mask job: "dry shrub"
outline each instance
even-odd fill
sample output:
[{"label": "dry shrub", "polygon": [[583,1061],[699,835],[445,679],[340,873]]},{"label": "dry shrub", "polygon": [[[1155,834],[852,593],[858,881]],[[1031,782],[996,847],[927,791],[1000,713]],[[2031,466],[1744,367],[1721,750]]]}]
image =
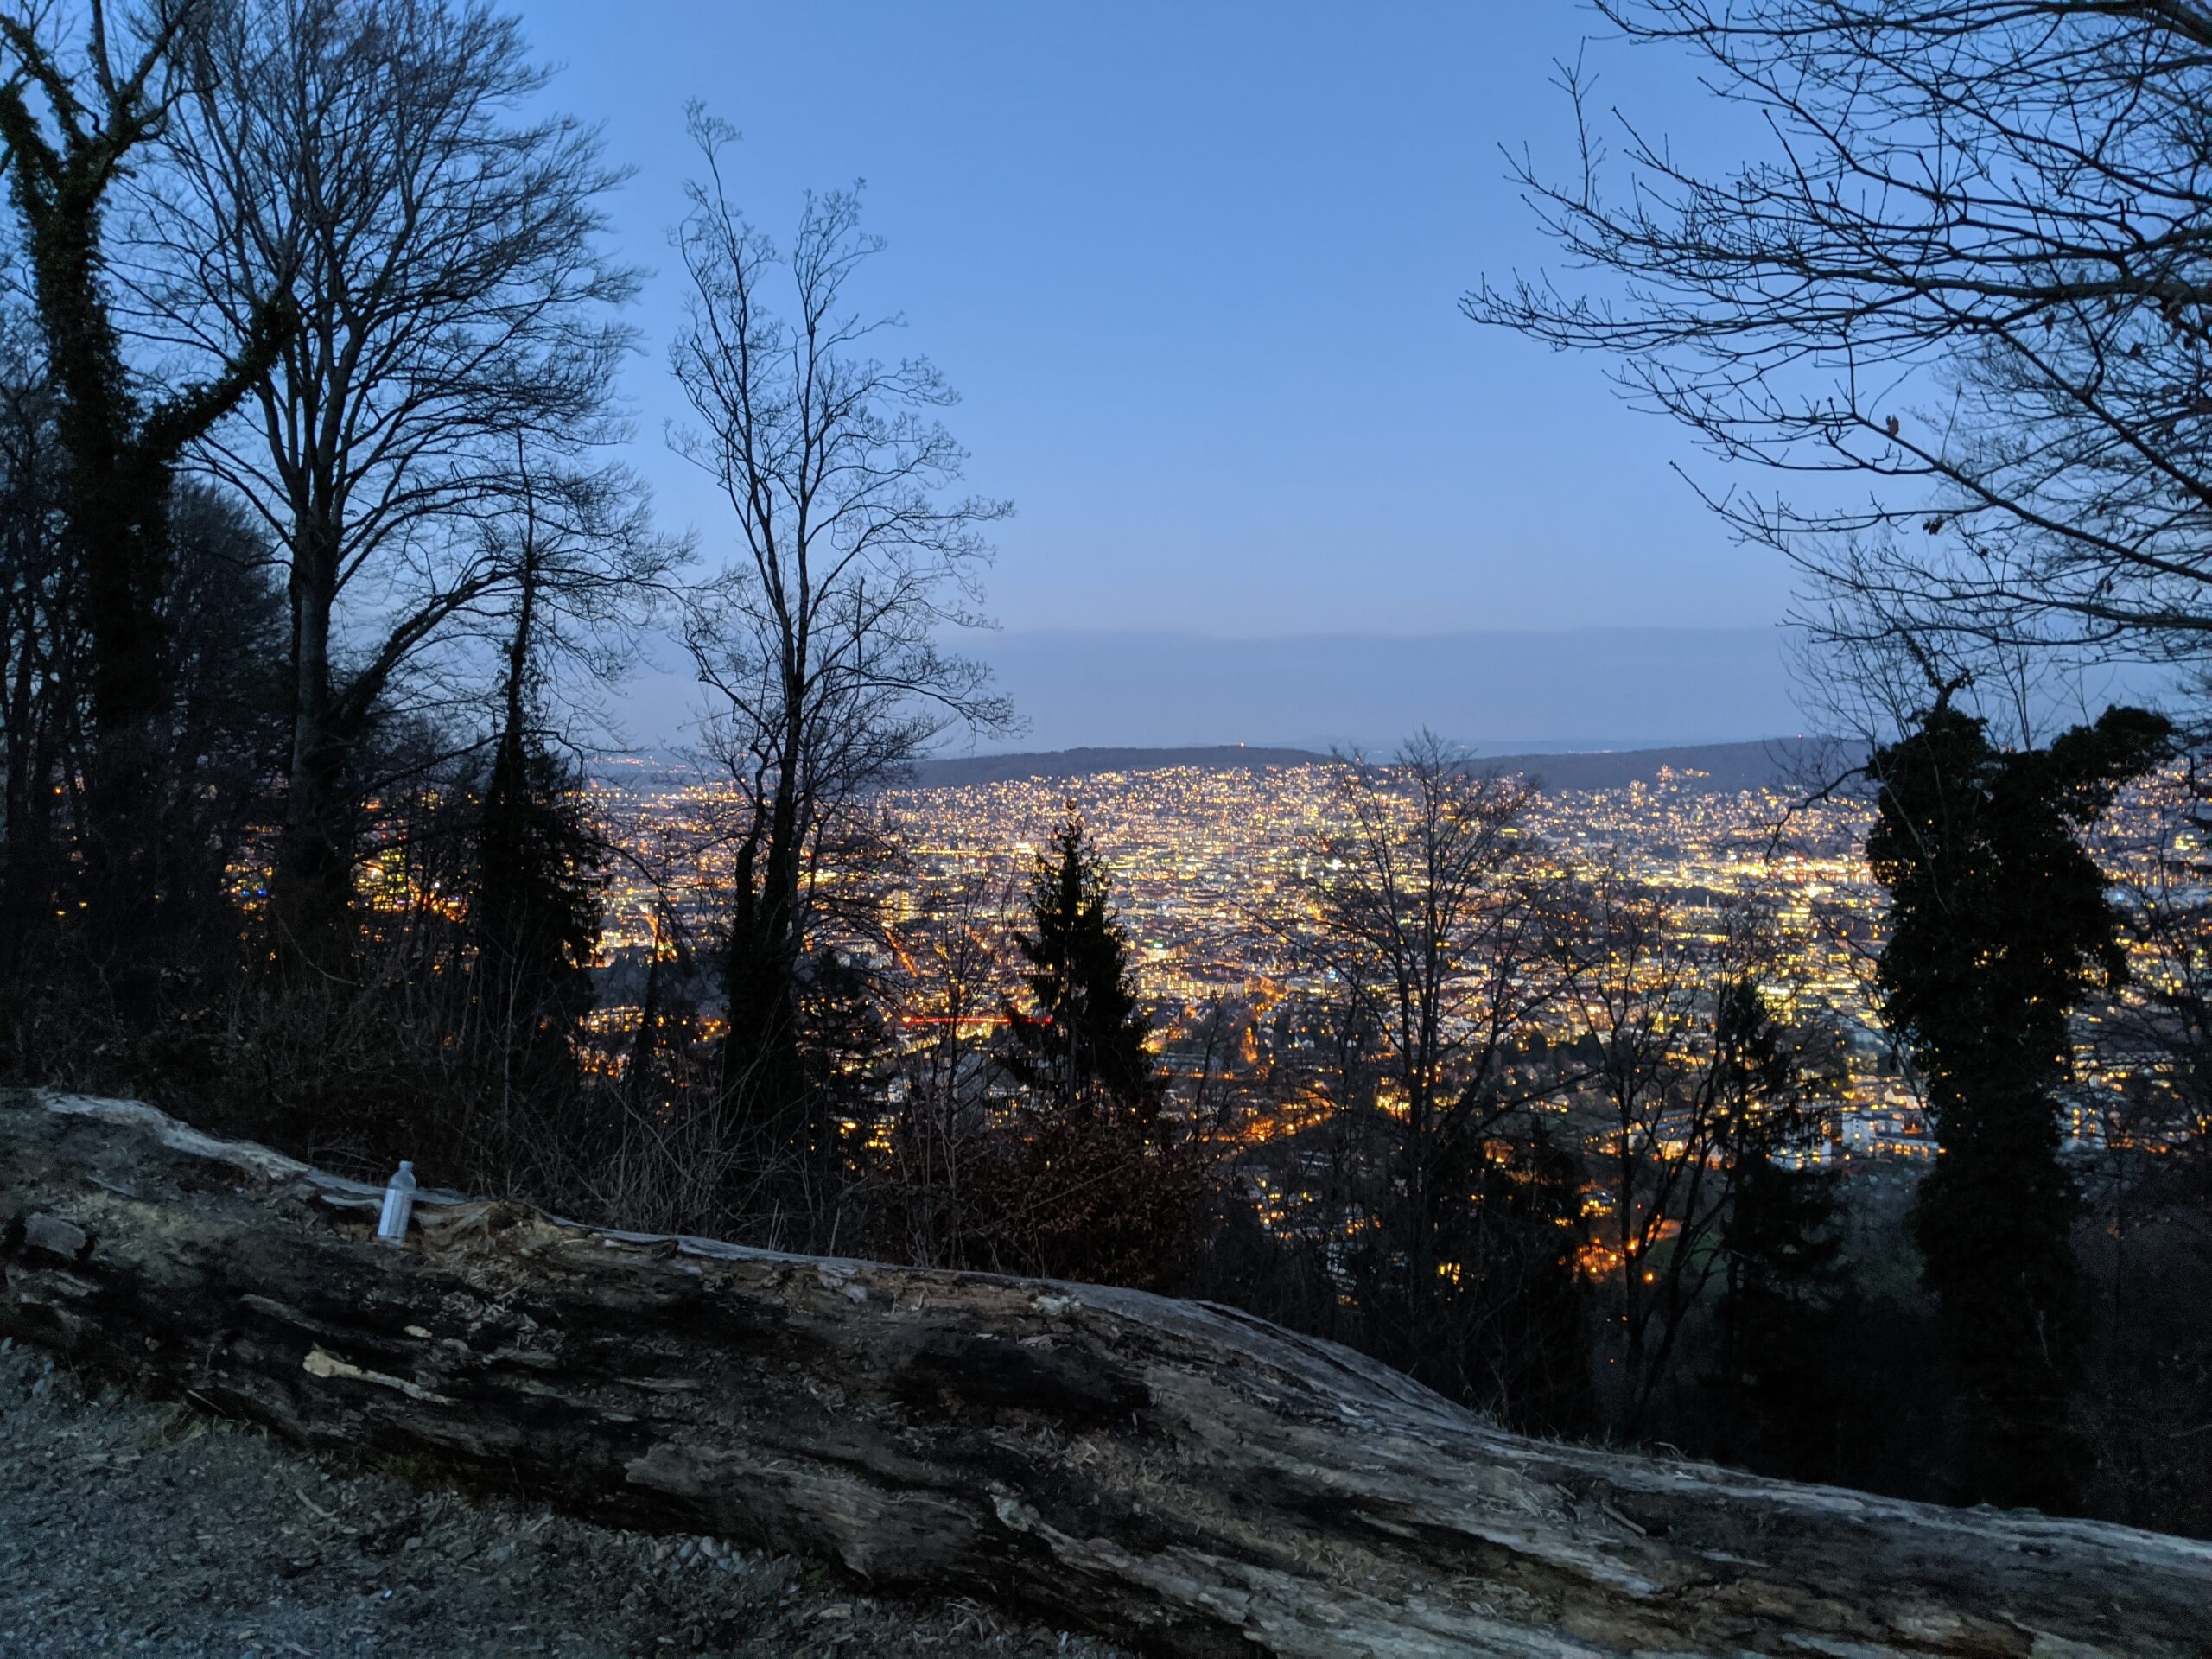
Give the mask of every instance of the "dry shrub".
[{"label": "dry shrub", "polygon": [[1215,1151],[1208,1142],[1123,1112],[1031,1110],[984,1145],[968,1187],[968,1217],[975,1252],[1001,1270],[1081,1281],[1165,1291],[1181,1281],[1192,1258],[1213,1178]]}]

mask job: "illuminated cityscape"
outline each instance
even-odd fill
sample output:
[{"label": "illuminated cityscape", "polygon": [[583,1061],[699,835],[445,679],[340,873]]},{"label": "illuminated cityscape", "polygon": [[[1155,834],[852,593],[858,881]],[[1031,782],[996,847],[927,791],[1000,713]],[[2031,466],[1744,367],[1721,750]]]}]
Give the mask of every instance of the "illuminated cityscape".
[{"label": "illuminated cityscape", "polygon": [[[1116,903],[1173,1092],[1185,1109],[1233,1110],[1248,1137],[1272,1137],[1312,1106],[1310,1095],[1285,1083],[1295,1070],[1303,1011],[1330,998],[1329,972],[1298,945],[1315,861],[1342,811],[1334,769],[1316,765],[1249,769],[1179,767],[886,791],[877,804],[901,863],[877,872],[865,901],[880,926],[855,930],[846,946],[879,968],[895,971],[900,941],[928,934],[954,912],[1003,932],[1015,924],[1033,856],[1071,804],[1080,812],[1112,875]],[[1769,1000],[1791,1020],[1821,1023],[1842,1057],[1822,1141],[1796,1154],[1815,1161],[1923,1161],[1934,1154],[1923,1116],[1875,1014],[1871,977],[1881,896],[1861,858],[1867,809],[1848,799],[1807,804],[1783,789],[1713,791],[1700,774],[1662,772],[1652,782],[1538,797],[1525,827],[1543,874],[1571,878],[1605,870],[1664,901],[1671,929],[1691,942],[1719,936],[1724,914],[1749,903],[1762,908],[1776,944]],[[635,964],[675,925],[709,940],[721,895],[721,828],[732,804],[726,791],[658,761],[631,760],[601,766],[594,789],[597,814],[626,852],[608,895],[601,1022],[636,1018],[621,991],[639,982]],[[1566,1045],[1580,1035],[1567,1006],[1536,1008],[1527,1036]],[[1016,980],[1003,973],[963,1016],[984,1025]],[[937,1019],[917,987],[906,1034],[921,1041]]]}]

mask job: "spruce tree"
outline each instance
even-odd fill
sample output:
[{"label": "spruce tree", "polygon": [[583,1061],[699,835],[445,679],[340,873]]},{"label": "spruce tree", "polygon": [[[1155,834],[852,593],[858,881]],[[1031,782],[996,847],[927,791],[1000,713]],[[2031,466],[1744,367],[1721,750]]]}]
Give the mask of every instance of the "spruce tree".
[{"label": "spruce tree", "polygon": [[1198,1137],[1179,1135],[1162,1112],[1162,1084],[1146,1047],[1149,1025],[1139,1011],[1126,938],[1111,908],[1109,879],[1071,803],[1065,820],[1034,868],[1030,895],[1031,931],[1015,931],[1015,945],[1028,965],[1027,1008],[1007,999],[1001,1065],[1023,1091],[1020,1105],[979,1166],[970,1189],[979,1253],[1006,1268],[1061,1278],[1166,1290],[1179,1283],[1194,1246],[1198,1217],[1209,1185],[1211,1150]]},{"label": "spruce tree", "polygon": [[1016,945],[1030,968],[1025,977],[1032,1007],[1007,1008],[1010,1039],[1004,1053],[1007,1068],[1025,1087],[1074,1110],[1087,1111],[1100,1106],[1148,1116],[1159,1096],[1154,1066],[1145,1046],[1150,1028],[1138,1007],[1124,933],[1110,906],[1109,876],[1072,802],[1048,849],[1038,855],[1029,894],[1033,931],[1015,933]]},{"label": "spruce tree", "polygon": [[483,801],[472,918],[477,948],[476,997],[497,1043],[503,1106],[519,1096],[543,1108],[574,1080],[569,1039],[593,1000],[588,969],[600,932],[603,843],[583,817],[579,772],[546,747],[533,715],[538,688],[535,659],[539,588],[535,563],[527,563],[507,653],[503,717]]},{"label": "spruce tree", "polygon": [[1800,1480],[1839,1480],[1839,1446],[1851,1408],[1838,1376],[1839,1313],[1852,1295],[1849,1274],[1843,1260],[1832,1174],[1789,1167],[1762,1138],[1739,1149],[1733,1199],[1721,1241],[1726,1265],[1718,1317],[1719,1350],[1711,1395],[1726,1413],[1719,1454],[1765,1472]]},{"label": "spruce tree", "polygon": [[2123,982],[2126,967],[2103,875],[2081,842],[2121,786],[2157,763],[2169,744],[2169,723],[2140,709],[2111,709],[2093,725],[2069,729],[2044,749],[2005,752],[1991,745],[1983,722],[1951,707],[1947,689],[1918,730],[1875,753],[1869,771],[1879,791],[1867,858],[1893,903],[1878,981],[1889,1020],[1904,1036],[1923,1077],[1942,1154],[1918,1195],[1914,1222],[1928,1282],[1942,1305],[1961,1384],[1964,1496],[2002,1503],[2064,1508],[2072,1504],[2082,1451],[2069,1425],[2069,1399],[2079,1381],[2084,1309],[2069,1235],[2077,1211],[2074,1183],[2061,1162],[2056,1091],[2070,1070],[2072,1011],[2088,994]]},{"label": "spruce tree", "polygon": [[582,812],[578,772],[541,745],[512,733],[499,746],[484,803],[476,908],[478,944],[484,965],[495,972],[503,1019],[515,1026],[556,1025],[564,1029],[590,1005],[588,968],[599,934],[603,848]]},{"label": "spruce tree", "polygon": [[1580,1157],[1552,1139],[1540,1118],[1531,1115],[1522,1132],[1506,1140],[1477,1142],[1456,1139],[1432,1188],[1439,1211],[1433,1231],[1440,1257],[1459,1268],[1433,1302],[1433,1329],[1414,1334],[1407,1368],[1523,1433],[1559,1435],[1587,1432],[1596,1405],[1590,1384],[1590,1296],[1578,1259],[1590,1236],[1582,1198],[1586,1176]]}]

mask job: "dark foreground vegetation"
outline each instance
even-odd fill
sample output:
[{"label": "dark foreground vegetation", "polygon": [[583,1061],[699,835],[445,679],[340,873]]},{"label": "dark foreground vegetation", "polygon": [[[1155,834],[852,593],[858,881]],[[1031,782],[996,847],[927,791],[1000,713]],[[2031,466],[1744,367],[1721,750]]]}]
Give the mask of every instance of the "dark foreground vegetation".
[{"label": "dark foreground vegetation", "polygon": [[[2197,703],[2050,720],[2019,687],[2118,654],[2191,669],[2212,626],[2207,255],[2205,22],[2188,6],[1764,0],[1718,20],[1691,3],[1624,7],[1622,26],[1707,54],[1725,90],[1810,125],[1830,172],[1709,183],[1630,156],[1669,188],[1621,219],[1596,192],[1530,181],[1573,251],[1627,283],[1609,309],[1531,287],[1471,296],[1478,317],[1610,350],[1734,462],[1835,465],[1904,496],[1841,518],[1738,517],[1808,569],[1811,633],[1854,753],[1875,826],[1866,852],[1893,906],[1870,948],[1895,1063],[1921,1086],[1944,1152],[1924,1183],[1822,1173],[1843,1036],[1802,1016],[1776,916],[1756,902],[1681,913],[1624,870],[1565,867],[1528,830],[1528,793],[1424,736],[1389,763],[1341,762],[1337,815],[1289,903],[1255,912],[1324,988],[1269,1010],[1300,1063],[1218,1090],[1249,1010],[1224,1007],[1195,1076],[1160,1065],[1104,868],[1072,809],[1018,894],[963,893],[893,937],[902,855],[874,801],[946,733],[1002,731],[1013,715],[938,635],[973,615],[1000,502],[963,495],[944,382],[852,298],[874,242],[850,193],[812,197],[779,243],[737,206],[734,136],[696,111],[696,176],[672,262],[690,300],[667,364],[696,416],[677,442],[728,499],[712,558],[656,529],[621,457],[615,382],[637,272],[606,245],[601,204],[620,178],[591,127],[541,113],[546,79],[509,18],[459,0],[160,0],[0,14],[11,275],[0,313],[0,1065],[10,1079],[149,1096],[197,1122],[373,1179],[406,1156],[434,1180],[629,1224],[939,1268],[985,1268],[1204,1295],[1352,1345],[1519,1429],[1706,1452],[1770,1473],[2212,1534],[2212,991],[2194,791],[2183,789],[2154,891],[2116,893],[2089,851],[2114,796],[2147,776],[2194,779]],[[614,860],[581,789],[593,697],[649,623],[682,634],[714,709],[700,763],[726,802],[704,847],[724,898],[710,927],[664,906],[630,1020],[601,1019],[592,975]],[[1959,443],[1845,385],[1801,420],[1796,382],[1871,349],[1953,376]],[[1822,184],[1929,153],[1896,137],[1947,113],[1944,180],[1860,210]]]}]

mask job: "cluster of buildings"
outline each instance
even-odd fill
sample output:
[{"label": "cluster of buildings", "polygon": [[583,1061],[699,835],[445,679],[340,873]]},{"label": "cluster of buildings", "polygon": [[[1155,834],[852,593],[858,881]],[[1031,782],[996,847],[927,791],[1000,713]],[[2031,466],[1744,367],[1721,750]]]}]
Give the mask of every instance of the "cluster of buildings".
[{"label": "cluster of buildings", "polygon": [[[877,804],[899,865],[840,878],[874,884],[879,929],[858,931],[853,947],[894,970],[901,948],[958,916],[1007,931],[1020,921],[1034,861],[1071,810],[1077,811],[1108,869],[1145,1004],[1162,1037],[1163,1060],[1186,1091],[1269,1096],[1283,1112],[1284,1090],[1255,1089],[1306,1037],[1306,1011],[1331,997],[1331,969],[1300,945],[1315,884],[1344,811],[1335,770],[1315,765],[1244,770],[1183,767],[887,791]],[[1912,1153],[1918,1113],[1887,1057],[1869,1005],[1867,934],[1876,898],[1854,850],[1864,832],[1859,809],[1827,804],[1796,811],[1779,792],[1707,793],[1698,778],[1665,775],[1649,785],[1537,798],[1524,829],[1532,864],[1565,872],[1606,866],[1669,899],[1674,925],[1692,931],[1744,896],[1763,895],[1792,950],[1789,997],[1811,1000],[1853,1031],[1868,1120],[1891,1126],[1879,1144]],[[604,948],[613,992],[634,981],[639,954],[668,948],[673,934],[708,939],[721,902],[734,803],[714,782],[647,759],[601,766],[594,783],[595,812],[626,850],[612,874]],[[942,1015],[920,990],[909,1017],[922,1030]],[[1247,1124],[1255,1135],[1278,1132],[1277,1112]],[[1550,1037],[1571,1039],[1564,1009]]]},{"label": "cluster of buildings", "polygon": [[[1019,978],[1008,941],[1039,855],[1071,810],[1077,811],[1107,868],[1144,1001],[1182,1109],[1215,1114],[1255,1141],[1280,1135],[1319,1109],[1313,1090],[1288,1081],[1313,1055],[1314,1012],[1332,999],[1332,967],[1303,944],[1345,814],[1338,772],[1322,764],[1243,769],[1182,767],[886,791],[876,802],[886,852],[879,863],[842,870],[853,949],[905,987],[907,1039],[930,1041],[947,1019],[975,1023],[981,1035]],[[1537,796],[1522,828],[1529,868],[1567,880],[1614,880],[1656,898],[1682,949],[1720,950],[1746,904],[1759,908],[1770,944],[1761,970],[1767,1001],[1794,1025],[1819,1027],[1830,1047],[1824,1135],[1792,1155],[1816,1162],[1924,1164],[1936,1154],[1925,1114],[1876,1012],[1874,972],[1884,895],[1863,861],[1869,807],[1848,798],[1808,801],[1784,789],[1715,790],[1700,774],[1662,772],[1646,783]],[[649,759],[602,764],[594,785],[596,813],[623,849],[607,898],[604,1020],[619,1025],[643,957],[710,938],[721,905],[735,803],[711,781]],[[2170,783],[2145,791],[2114,827],[2110,851],[2124,879],[2146,882],[2171,869]],[[980,947],[982,973],[1000,979],[950,1001],[918,959],[951,928],[997,936]],[[2126,1088],[2107,1053],[2072,1110],[2075,1141],[2093,1144],[2107,1128],[2095,1090]],[[1528,1017],[1537,1046],[1573,1044],[1587,1029],[1572,1000],[1536,1006]]]}]

